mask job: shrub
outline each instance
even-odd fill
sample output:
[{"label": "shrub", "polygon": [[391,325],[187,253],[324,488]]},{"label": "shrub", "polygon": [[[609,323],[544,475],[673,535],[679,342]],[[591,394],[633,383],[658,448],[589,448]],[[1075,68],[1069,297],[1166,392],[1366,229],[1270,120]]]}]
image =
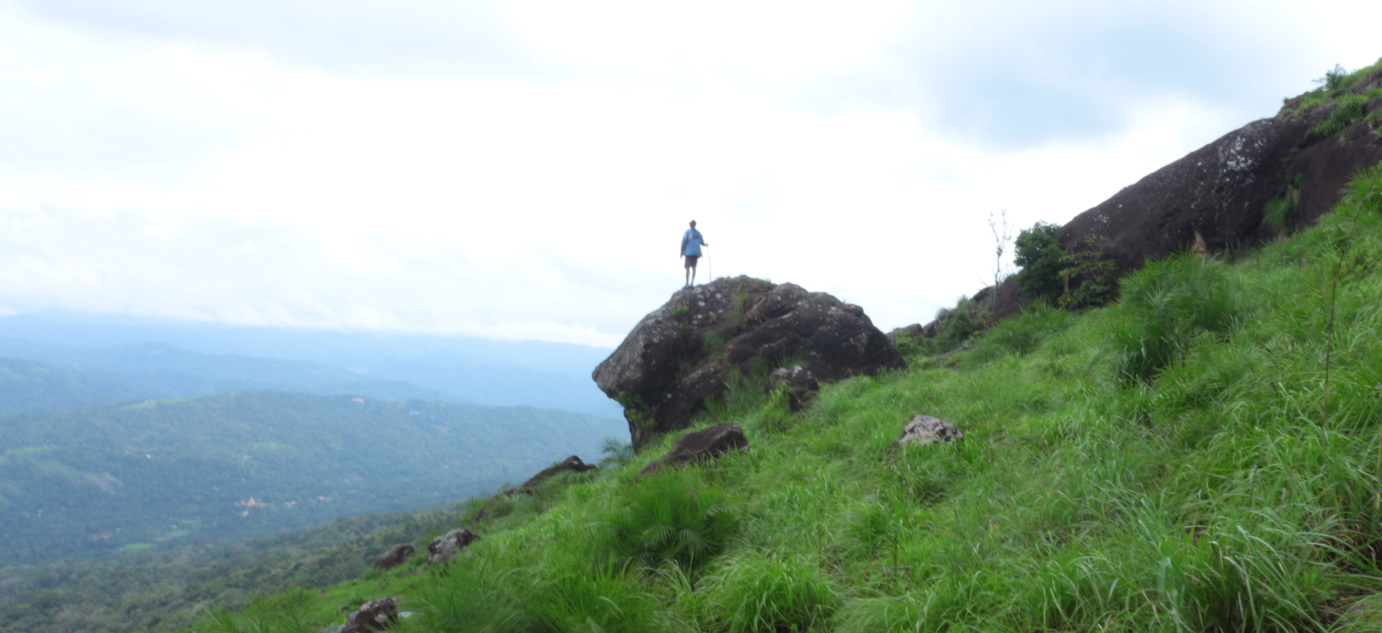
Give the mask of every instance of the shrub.
[{"label": "shrub", "polygon": [[1070,310],[1104,305],[1114,298],[1116,285],[1115,264],[1093,236],[1086,236],[1084,249],[1066,254],[1064,261],[1064,267],[1060,273],[1063,280],[1070,280],[1075,283],[1074,287],[1067,287],[1058,300],[1059,307]]},{"label": "shrub", "polygon": [[1121,304],[1123,320],[1115,326],[1114,339],[1119,377],[1125,381],[1150,381],[1158,372],[1183,355],[1194,340],[1199,336],[1226,333],[1237,324],[1243,310],[1242,291],[1230,281],[1221,263],[1191,254],[1182,254],[1148,265],[1141,271],[1124,279]]},{"label": "shrub", "polygon": [[1018,276],[1019,287],[1028,299],[1043,299],[1055,304],[1065,287],[1060,276],[1066,265],[1066,255],[1058,240],[1058,225],[1039,221],[1032,228],[1021,231],[1015,242],[1015,263],[1022,268]]},{"label": "shrub", "polygon": [[1053,308],[1045,302],[1037,302],[1024,307],[1022,314],[1002,321],[992,328],[976,345],[971,359],[978,362],[984,362],[1008,353],[1023,356],[1029,354],[1051,335],[1062,331],[1069,327],[1074,317],[1066,311]]},{"label": "shrub", "polygon": [[737,517],[733,514],[727,496],[718,488],[699,482],[693,474],[678,470],[664,470],[647,477],[625,495],[626,505],[615,512],[609,521],[611,540],[609,551],[615,555],[619,563],[656,567],[671,561],[686,570],[695,570],[722,551],[738,527]]},{"label": "shrub", "polygon": [[968,340],[981,328],[975,317],[973,302],[967,297],[962,297],[953,310],[941,310],[937,315],[936,336],[933,351],[941,353],[957,348]]},{"label": "shrub", "polygon": [[1370,95],[1358,94],[1352,94],[1339,99],[1336,106],[1329,116],[1316,127],[1315,131],[1321,135],[1330,136],[1341,131],[1364,118],[1364,107],[1369,100]]},{"label": "shrub", "polygon": [[722,623],[723,630],[733,633],[747,633],[812,630],[833,612],[836,599],[830,580],[815,563],[807,559],[763,554],[753,552],[734,558],[720,567],[707,579],[703,604],[707,619]]},{"label": "shrub", "polygon": [[[568,573],[540,583],[523,602],[526,620],[541,623],[540,631],[584,631],[608,633],[635,633],[665,631],[665,627],[658,622],[661,608],[642,586],[636,576],[609,569],[604,569],[589,573]],[[512,630],[519,627],[505,627],[497,630]]]},{"label": "shrub", "polygon": [[1296,176],[1295,182],[1288,186],[1284,196],[1268,202],[1264,209],[1262,224],[1276,235],[1291,235],[1297,230],[1296,208],[1299,202],[1300,194],[1300,185],[1303,174]]}]

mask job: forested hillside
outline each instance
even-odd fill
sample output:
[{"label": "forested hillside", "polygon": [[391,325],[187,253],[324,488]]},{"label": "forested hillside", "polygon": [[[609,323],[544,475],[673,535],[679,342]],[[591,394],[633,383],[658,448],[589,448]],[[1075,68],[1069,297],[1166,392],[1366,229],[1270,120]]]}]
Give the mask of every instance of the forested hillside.
[{"label": "forested hillside", "polygon": [[549,409],[472,407],[416,400],[401,404],[351,396],[318,396],[269,392],[240,392],[173,401],[152,401],[0,417],[0,566],[147,548],[163,543],[225,541],[317,525],[338,516],[431,506],[494,490],[505,482],[521,482],[534,472],[572,453],[596,453],[604,438],[625,433],[622,422]]},{"label": "forested hillside", "polygon": [[146,633],[171,630],[192,623],[211,604],[239,605],[242,601],[290,586],[319,587],[357,577],[380,552],[397,543],[445,529],[465,506],[459,503],[416,512],[360,515],[337,519],[321,527],[223,545],[189,545],[93,559],[70,560],[34,566],[0,567],[0,622],[5,622],[4,632],[61,633],[76,631],[99,631],[105,633]]}]

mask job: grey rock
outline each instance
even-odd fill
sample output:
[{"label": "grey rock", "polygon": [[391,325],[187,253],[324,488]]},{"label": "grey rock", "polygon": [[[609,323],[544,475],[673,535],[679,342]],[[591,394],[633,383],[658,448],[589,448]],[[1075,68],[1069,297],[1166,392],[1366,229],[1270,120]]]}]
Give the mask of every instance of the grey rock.
[{"label": "grey rock", "polygon": [[544,482],[552,477],[565,472],[585,472],[599,468],[598,466],[586,463],[577,456],[573,455],[559,463],[541,471],[516,488],[506,490],[490,498],[477,514],[475,520],[477,524],[490,516],[494,504],[501,498],[518,494],[532,494]]},{"label": "grey rock", "polygon": [[811,397],[819,391],[820,385],[813,373],[799,365],[788,368],[780,368],[770,373],[767,380],[769,392],[783,385],[787,391],[790,410],[795,412],[804,409],[808,404]]},{"label": "grey rock", "polygon": [[660,435],[685,429],[708,402],[721,399],[727,390],[731,374],[751,375],[762,366],[802,365],[820,381],[835,382],[856,375],[872,375],[884,370],[906,368],[906,363],[891,342],[871,322],[860,307],[844,303],[826,293],[811,293],[793,284],[779,284],[743,276],[721,279],[675,293],[665,305],[644,317],[611,355],[591,375],[601,390],[624,405],[634,449],[640,450]]},{"label": "grey rock", "polygon": [[647,475],[667,467],[682,466],[713,459],[731,450],[741,450],[749,445],[741,427],[736,424],[722,424],[687,434],[677,440],[672,450],[657,460],[651,463],[641,471],[640,476]]},{"label": "grey rock", "polygon": [[926,415],[916,415],[906,426],[900,438],[895,442],[894,446],[898,447],[909,444],[923,446],[941,442],[952,442],[963,438],[963,432],[944,420]]},{"label": "grey rock", "polygon": [[450,561],[470,544],[479,538],[467,529],[457,529],[435,538],[428,544],[429,563],[438,564]]},{"label": "grey rock", "polygon": [[395,599],[386,597],[364,603],[359,609],[350,613],[347,617],[346,625],[341,629],[340,633],[362,633],[384,631],[391,627],[397,622],[399,615]]},{"label": "grey rock", "polygon": [[379,569],[387,571],[404,563],[415,553],[415,548],[409,543],[404,543],[395,546],[380,556],[374,561],[373,566]]}]

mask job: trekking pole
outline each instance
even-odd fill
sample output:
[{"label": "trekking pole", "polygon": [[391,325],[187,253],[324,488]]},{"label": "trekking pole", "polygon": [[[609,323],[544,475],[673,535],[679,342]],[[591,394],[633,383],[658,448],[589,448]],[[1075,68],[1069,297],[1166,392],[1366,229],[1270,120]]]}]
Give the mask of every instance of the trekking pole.
[{"label": "trekking pole", "polygon": [[708,245],[704,248],[706,248],[706,256],[707,260],[708,268],[709,281],[714,281],[713,270],[713,261],[709,254]]}]

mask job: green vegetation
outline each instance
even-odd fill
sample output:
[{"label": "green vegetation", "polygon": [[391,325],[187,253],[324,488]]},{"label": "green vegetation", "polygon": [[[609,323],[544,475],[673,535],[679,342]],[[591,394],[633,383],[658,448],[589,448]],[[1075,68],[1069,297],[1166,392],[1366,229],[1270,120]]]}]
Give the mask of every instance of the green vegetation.
[{"label": "green vegetation", "polygon": [[0,530],[6,547],[0,549],[0,567],[190,543],[222,543],[323,524],[339,516],[427,507],[494,490],[506,481],[522,481],[554,460],[574,453],[596,454],[602,438],[625,430],[621,421],[547,409],[470,407],[426,401],[378,402],[364,398],[257,392],[0,417]]},{"label": "green vegetation", "polygon": [[[381,553],[396,544],[448,529],[463,505],[455,504],[425,511],[384,515],[369,514],[335,520],[320,528],[222,546],[191,546],[142,552],[132,556],[0,568],[0,618],[9,632],[52,633],[75,631],[100,631],[104,633],[144,633],[179,629],[207,616],[206,605],[218,604],[215,620],[261,621],[268,630],[307,631],[292,625],[303,616],[322,619],[337,617],[339,607],[352,603],[348,595],[371,591],[360,573]],[[312,612],[301,611],[308,589],[340,584],[337,588],[311,599]],[[249,602],[253,606],[232,616],[220,610]],[[278,589],[286,595],[257,600]]]},{"label": "green vegetation", "polygon": [[1089,235],[1074,252],[1067,252],[1059,243],[1057,225],[1039,221],[1032,228],[1021,231],[1015,243],[1015,262],[1023,268],[1018,275],[1018,285],[1027,301],[1049,303],[1067,309],[1080,309],[1104,305],[1115,296],[1115,264],[1107,256],[1100,241]]},{"label": "green vegetation", "polygon": [[[1372,74],[1382,70],[1382,58],[1372,65],[1351,72],[1337,65],[1316,82],[1320,87],[1296,97],[1286,99],[1281,112],[1302,115],[1319,108],[1335,104],[1329,115],[1314,128],[1317,133],[1327,136],[1333,135],[1365,118],[1365,106],[1368,102],[1382,99],[1382,89],[1375,88],[1364,92],[1352,92],[1358,83]],[[1382,121],[1382,116],[1375,113],[1368,120]]]},{"label": "green vegetation", "polygon": [[1374,89],[1362,94],[1351,94],[1338,98],[1336,107],[1331,111],[1330,116],[1319,124],[1316,128],[1317,133],[1327,136],[1332,135],[1364,119],[1365,113],[1365,105],[1371,101],[1382,99],[1382,89]]},{"label": "green vegetation", "polygon": [[[1313,227],[1271,244],[1237,265],[1190,254],[1155,263],[1124,279],[1118,303],[1077,314],[1039,305],[979,336],[972,347],[935,366],[827,385],[815,408],[792,415],[779,397],[743,397],[704,416],[701,422],[742,424],[752,445],[707,464],[636,481],[636,472],[669,445],[652,446],[623,468],[556,480],[543,507],[521,508],[494,524],[456,562],[418,577],[383,574],[376,595],[400,595],[415,615],[401,631],[998,631],[1374,631],[1382,617],[1382,502],[1376,493],[1382,480],[1382,274],[1382,166],[1356,179],[1340,207]],[[952,445],[890,449],[906,421],[919,412],[939,416],[964,430],[966,438]],[[246,631],[208,623],[201,631]]]},{"label": "green vegetation", "polygon": [[1298,174],[1294,182],[1288,186],[1285,196],[1269,201],[1263,211],[1263,224],[1277,235],[1291,235],[1299,228],[1296,212],[1300,196],[1300,184],[1303,174]]},{"label": "green vegetation", "polygon": [[1056,302],[1065,289],[1061,274],[1066,267],[1066,254],[1059,243],[1058,234],[1059,226],[1045,222],[1038,222],[1032,228],[1021,231],[1015,242],[1015,263],[1022,269],[1018,276],[1018,284],[1027,300]]}]

